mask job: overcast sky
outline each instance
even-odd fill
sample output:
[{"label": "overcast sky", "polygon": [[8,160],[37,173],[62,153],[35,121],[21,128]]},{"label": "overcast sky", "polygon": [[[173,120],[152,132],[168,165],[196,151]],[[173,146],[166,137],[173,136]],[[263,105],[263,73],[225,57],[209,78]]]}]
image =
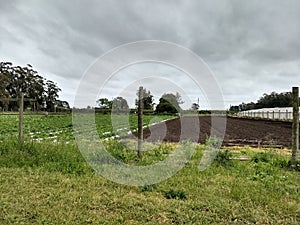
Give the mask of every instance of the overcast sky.
[{"label": "overcast sky", "polygon": [[[97,0],[64,0],[0,0],[0,61],[12,61],[16,65],[25,65],[29,63],[43,76],[56,82],[61,89],[60,98],[68,101],[73,105],[75,93],[83,74],[96,59],[108,51],[120,45],[141,40],[160,40],[174,43],[190,49],[200,56],[208,65],[218,81],[222,92],[226,107],[243,102],[255,101],[264,93],[290,91],[292,86],[300,86],[300,1],[285,0],[251,1],[244,1],[236,0],[228,1],[172,0],[168,1],[158,0],[117,0],[113,1]],[[166,65],[151,65],[134,65],[119,71],[106,85],[101,96],[110,98],[115,97],[131,85],[134,79],[138,80],[137,71],[157,76],[166,75],[179,89],[168,88],[168,85],[160,85],[161,89],[147,80],[142,84],[154,92],[155,97],[159,98],[162,93],[182,89],[192,102],[196,102],[199,97],[202,108],[210,107],[204,102],[204,94],[188,80],[186,74]]]}]

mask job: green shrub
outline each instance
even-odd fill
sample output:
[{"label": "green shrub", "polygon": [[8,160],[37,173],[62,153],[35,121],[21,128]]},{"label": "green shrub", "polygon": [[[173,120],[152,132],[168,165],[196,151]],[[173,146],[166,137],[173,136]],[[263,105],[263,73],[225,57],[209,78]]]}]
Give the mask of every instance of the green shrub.
[{"label": "green shrub", "polygon": [[274,160],[273,158],[272,165],[273,165],[277,167],[284,168],[289,168],[291,165],[291,160],[289,160],[289,159],[285,157],[277,156]]},{"label": "green shrub", "polygon": [[252,161],[256,163],[261,162],[267,162],[265,163],[272,161],[273,157],[273,154],[265,152],[258,152],[260,153],[256,153],[252,158]]},{"label": "green shrub", "polygon": [[232,153],[228,150],[227,149],[224,151],[219,151],[216,157],[214,162],[216,165],[223,166],[231,166],[233,163],[231,159],[232,155]]},{"label": "green shrub", "polygon": [[207,146],[210,148],[215,149],[219,149],[221,147],[222,141],[222,140],[217,137],[208,137],[207,135],[206,140],[206,142],[205,140]]},{"label": "green shrub", "polygon": [[264,162],[258,162],[254,165],[255,171],[255,175],[252,176],[253,180],[261,180],[261,181],[269,178],[273,178],[274,175],[278,173],[277,172],[275,168],[268,163]]}]

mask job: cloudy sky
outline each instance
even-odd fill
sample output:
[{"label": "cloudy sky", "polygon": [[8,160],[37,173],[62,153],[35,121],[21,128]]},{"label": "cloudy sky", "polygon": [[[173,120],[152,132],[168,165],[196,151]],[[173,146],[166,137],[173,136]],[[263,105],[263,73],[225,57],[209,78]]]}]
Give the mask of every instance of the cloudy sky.
[{"label": "cloudy sky", "polygon": [[[73,105],[75,93],[83,75],[94,62],[101,56],[112,49],[124,44],[143,40],[160,40],[177,44],[191,50],[201,57],[209,67],[218,82],[221,89],[226,107],[243,102],[255,101],[264,93],[290,91],[292,86],[300,86],[300,1],[288,0],[243,1],[237,0],[226,1],[198,0],[180,1],[172,0],[116,0],[112,1],[106,0],[50,0],[0,0],[0,61],[12,61],[16,65],[25,65],[29,63],[42,75],[56,82],[63,90],[59,98],[69,101]],[[119,71],[107,81],[100,96],[110,98],[115,97],[131,86],[136,82],[155,92],[155,97],[159,98],[162,93],[172,91],[183,90],[192,102],[197,102],[199,97],[202,108],[210,108],[205,101],[205,94],[182,72],[169,65],[148,64],[131,65]],[[146,80],[139,81],[138,73],[142,73],[168,80],[169,84],[153,82]]]}]

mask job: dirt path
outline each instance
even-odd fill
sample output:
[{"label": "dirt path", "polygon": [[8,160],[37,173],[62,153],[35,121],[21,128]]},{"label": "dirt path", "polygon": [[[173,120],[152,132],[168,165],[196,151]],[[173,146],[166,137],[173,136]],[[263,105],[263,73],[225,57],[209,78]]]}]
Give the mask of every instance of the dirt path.
[{"label": "dirt path", "polygon": [[[223,146],[243,146],[248,145],[254,147],[291,147],[291,134],[292,122],[259,120],[237,118],[227,117],[227,120],[225,136],[223,142]],[[177,142],[187,139],[201,143],[205,143],[206,137],[211,135],[211,116],[201,116],[199,117],[187,117],[179,118],[167,121],[164,123],[158,124],[144,130],[144,138],[148,141],[156,141]],[[217,133],[221,131],[221,127],[217,126],[213,128]]]}]

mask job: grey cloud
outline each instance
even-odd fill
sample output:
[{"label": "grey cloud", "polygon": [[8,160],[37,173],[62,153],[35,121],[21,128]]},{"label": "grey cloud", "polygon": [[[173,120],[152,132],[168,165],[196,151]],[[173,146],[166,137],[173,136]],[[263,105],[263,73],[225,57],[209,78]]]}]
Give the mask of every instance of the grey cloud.
[{"label": "grey cloud", "polygon": [[[255,101],[260,93],[281,90],[300,83],[299,73],[300,47],[299,37],[300,33],[300,2],[295,0],[282,1],[276,0],[256,1],[241,1],[237,0],[219,1],[157,1],[126,0],[102,1],[50,1],[22,0],[8,1],[0,0],[0,27],[2,31],[0,35],[0,60],[11,59],[16,62],[24,64],[29,63],[45,74],[55,74],[62,83],[62,89],[66,92],[65,96],[69,99],[76,89],[64,84],[63,80],[71,80],[78,84],[80,78],[84,72],[93,61],[110,49],[122,44],[147,39],[153,39],[173,42],[189,48],[205,60],[212,69],[222,88],[226,102],[232,104],[250,100]],[[173,74],[173,78],[188,88],[188,84]],[[122,88],[122,81],[116,81],[116,85]],[[124,81],[131,80],[123,77]]]}]

